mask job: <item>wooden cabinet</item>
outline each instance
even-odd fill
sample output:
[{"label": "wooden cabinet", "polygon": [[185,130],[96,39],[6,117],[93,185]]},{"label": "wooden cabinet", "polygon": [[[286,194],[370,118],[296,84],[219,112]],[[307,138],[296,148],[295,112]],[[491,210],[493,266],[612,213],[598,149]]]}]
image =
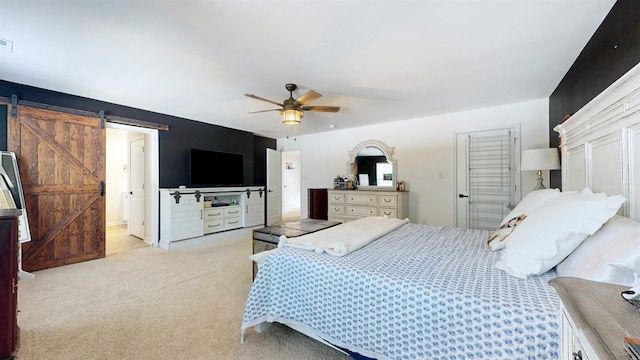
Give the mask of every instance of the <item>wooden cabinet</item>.
[{"label": "wooden cabinet", "polygon": [[310,188],[308,191],[308,200],[309,204],[308,213],[308,218],[313,219],[324,220],[328,220],[328,211],[327,192],[326,188],[322,189],[318,189]]},{"label": "wooden cabinet", "polygon": [[17,323],[17,301],[18,279],[18,218],[21,212],[15,208],[10,210],[0,210],[0,310],[0,351],[0,359],[12,359],[15,351],[19,345],[19,329]]},{"label": "wooden cabinet", "polygon": [[557,291],[562,303],[562,309],[560,321],[560,359],[593,360],[626,359],[630,358],[623,347],[623,337],[640,338],[640,313],[639,309],[622,298],[620,292],[627,289],[625,286],[596,282],[575,278],[567,278],[559,277],[549,281],[550,285]]},{"label": "wooden cabinet", "polygon": [[359,218],[373,216],[386,216],[403,219],[408,217],[408,192],[379,191],[357,190],[328,190],[328,220],[332,221],[341,222],[351,221]]}]

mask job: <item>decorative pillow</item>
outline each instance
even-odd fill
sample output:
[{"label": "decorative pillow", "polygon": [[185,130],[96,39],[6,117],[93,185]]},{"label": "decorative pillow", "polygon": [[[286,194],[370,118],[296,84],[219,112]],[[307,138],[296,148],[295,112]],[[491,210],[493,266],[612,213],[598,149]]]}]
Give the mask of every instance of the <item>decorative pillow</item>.
[{"label": "decorative pillow", "polygon": [[488,250],[493,251],[500,250],[504,248],[506,243],[505,241],[507,237],[511,234],[515,227],[523,221],[526,217],[526,215],[522,214],[508,221],[499,228],[492,232],[489,236],[487,240],[486,246]]},{"label": "decorative pillow", "polygon": [[527,219],[517,226],[507,240],[506,247],[502,254],[501,260],[497,262],[495,266],[516,277],[525,278],[530,275],[539,275],[554,267],[568,255],[588,236],[596,232],[607,220],[615,215],[621,205],[627,200],[620,195],[610,197],[603,194],[573,193],[563,193],[559,196],[545,202],[536,209],[531,214],[527,214]]},{"label": "decorative pillow", "polygon": [[546,202],[562,194],[558,189],[542,189],[533,191],[525,195],[525,196],[511,212],[505,217],[501,223],[503,225],[515,217],[523,214],[527,215],[531,213],[541,205]]},{"label": "decorative pillow", "polygon": [[640,223],[631,219],[617,215],[615,215],[595,233],[589,237],[572,253],[556,267],[558,276],[575,277],[596,281],[623,285],[631,287],[640,275]]}]

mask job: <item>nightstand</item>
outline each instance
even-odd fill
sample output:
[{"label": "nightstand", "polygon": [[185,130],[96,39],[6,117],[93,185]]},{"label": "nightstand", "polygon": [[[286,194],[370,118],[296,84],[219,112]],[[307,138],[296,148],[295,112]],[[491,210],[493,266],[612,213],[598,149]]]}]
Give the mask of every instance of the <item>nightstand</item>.
[{"label": "nightstand", "polygon": [[[284,235],[289,238],[297,237],[332,227],[341,224],[338,222],[313,219],[303,219],[299,221],[286,223],[278,225],[270,226],[254,230],[253,233],[253,254],[277,248],[280,236]],[[255,278],[258,268],[257,263],[254,262],[253,267],[253,277]]]},{"label": "nightstand", "polygon": [[640,309],[624,300],[619,293],[629,287],[591,281],[576,278],[558,277],[548,282],[555,289],[562,302],[562,317],[560,327],[561,336],[560,351],[560,359],[591,360],[602,359],[631,359],[623,347],[623,337],[640,338]]}]

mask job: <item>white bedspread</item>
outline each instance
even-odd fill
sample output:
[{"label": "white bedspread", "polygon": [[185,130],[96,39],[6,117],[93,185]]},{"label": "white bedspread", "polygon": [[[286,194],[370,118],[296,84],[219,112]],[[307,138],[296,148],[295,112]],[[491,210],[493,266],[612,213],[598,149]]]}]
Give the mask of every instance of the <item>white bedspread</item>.
[{"label": "white bedspread", "polygon": [[489,231],[460,229],[408,223],[347,256],[332,256],[292,247],[279,248],[266,258],[257,275],[247,300],[242,326],[242,334],[248,328],[264,322],[279,322],[290,326],[310,336],[374,359],[414,360],[509,359],[547,360],[559,358],[559,300],[547,281],[555,276],[554,271],[524,279],[513,277],[494,267],[501,253],[486,251],[485,244]]},{"label": "white bedspread", "polygon": [[278,247],[289,246],[307,250],[311,250],[321,253],[325,252],[331,255],[338,256],[345,256],[405,224],[408,223],[408,219],[402,219],[382,217],[368,217],[341,224],[324,230],[293,238],[288,238],[283,235],[280,239]]}]

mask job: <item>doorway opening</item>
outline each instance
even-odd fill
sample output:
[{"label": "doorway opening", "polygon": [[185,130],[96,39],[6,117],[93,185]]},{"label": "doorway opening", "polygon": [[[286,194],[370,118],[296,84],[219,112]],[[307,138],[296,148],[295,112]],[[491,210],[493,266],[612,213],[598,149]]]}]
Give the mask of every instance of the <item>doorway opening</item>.
[{"label": "doorway opening", "polygon": [[157,233],[153,230],[157,223],[157,219],[153,215],[152,204],[158,200],[152,189],[157,189],[157,176],[152,175],[157,172],[157,161],[152,160],[158,155],[154,149],[157,145],[157,130],[153,130],[117,124],[108,124],[106,131],[106,182],[107,186],[106,197],[106,233],[106,256],[139,248],[151,246],[157,246]]},{"label": "doorway opening", "polygon": [[282,222],[288,222],[300,220],[301,193],[300,186],[300,150],[288,151],[282,152],[281,158],[282,166]]}]

